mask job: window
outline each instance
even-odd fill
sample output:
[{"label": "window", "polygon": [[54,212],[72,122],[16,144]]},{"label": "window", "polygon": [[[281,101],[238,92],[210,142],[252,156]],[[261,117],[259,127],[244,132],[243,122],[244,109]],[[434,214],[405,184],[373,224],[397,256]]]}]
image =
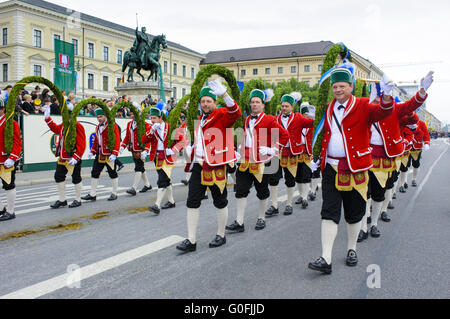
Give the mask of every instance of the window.
[{"label": "window", "polygon": [[310,81],[305,81],[305,84],[309,86],[307,87],[310,87]]},{"label": "window", "polygon": [[3,34],[2,38],[3,40],[2,39],[2,43],[4,46],[8,45],[8,30],[7,28],[3,28],[2,31],[2,36]]},{"label": "window", "polygon": [[74,47],[74,55],[78,55],[78,40],[76,39],[72,39],[72,43]]},{"label": "window", "polygon": [[177,75],[177,63],[173,63],[173,75]]},{"label": "window", "polygon": [[291,66],[291,73],[296,73],[297,71],[296,66]]},{"label": "window", "polygon": [[253,75],[258,75],[258,69],[253,69]]},{"label": "window", "polygon": [[3,82],[7,82],[8,80],[8,64],[3,64],[2,67],[3,75],[2,79],[3,77]]},{"label": "window", "polygon": [[118,87],[121,83],[121,78],[117,78],[116,81],[116,87]]},{"label": "window", "polygon": [[33,46],[39,48],[43,47],[42,46],[42,32],[39,30],[34,30],[33,33]]},{"label": "window", "polygon": [[270,74],[271,69],[270,68],[266,68],[265,70],[265,74],[268,75]]},{"label": "window", "polygon": [[166,61],[164,61],[163,66],[163,72],[166,73],[168,72],[168,62]]},{"label": "window", "polygon": [[94,88],[94,75],[90,73],[88,73],[88,89],[89,89],[93,90]]},{"label": "window", "polygon": [[318,71],[322,71],[322,69],[323,65],[319,64],[321,65],[318,65]]},{"label": "window", "polygon": [[310,72],[310,65],[305,65],[304,68],[304,72]]},{"label": "window", "polygon": [[109,89],[109,77],[107,76],[103,76],[103,91],[108,91]]},{"label": "window", "polygon": [[191,79],[194,79],[195,77],[195,71],[194,67],[191,67]]},{"label": "window", "polygon": [[40,65],[34,65],[33,70],[34,76],[41,77],[42,75],[42,66]]},{"label": "window", "polygon": [[53,38],[57,40],[61,40],[61,36],[58,34],[54,34]]},{"label": "window", "polygon": [[283,72],[283,67],[278,67],[278,74],[282,74]]},{"label": "window", "polygon": [[177,97],[177,87],[173,87],[173,91],[172,96],[175,100]]},{"label": "window", "polygon": [[244,69],[241,70],[241,75],[242,77],[246,75],[246,70]]},{"label": "window", "polygon": [[187,70],[185,65],[183,65],[182,68],[183,77],[186,77],[187,75]]},{"label": "window", "polygon": [[183,88],[182,91],[182,96],[183,98],[186,94],[186,88]]},{"label": "window", "polygon": [[118,64],[122,64],[123,60],[123,54],[122,50],[117,50],[117,62]]},{"label": "window", "polygon": [[88,43],[88,58],[94,59],[92,58],[94,58],[94,44],[92,43]]},{"label": "window", "polygon": [[103,49],[103,61],[108,62],[109,60],[109,47],[104,46]]}]

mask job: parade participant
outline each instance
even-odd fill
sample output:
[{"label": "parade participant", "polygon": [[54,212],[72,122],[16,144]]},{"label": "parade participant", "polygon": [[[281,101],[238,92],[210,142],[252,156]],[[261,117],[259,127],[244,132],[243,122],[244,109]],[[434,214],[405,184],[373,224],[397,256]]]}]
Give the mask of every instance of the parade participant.
[{"label": "parade participant", "polygon": [[308,265],[308,268],[328,274],[332,273],[332,249],[338,230],[338,226],[341,216],[341,206],[343,205],[345,218],[347,225],[348,235],[346,264],[354,267],[357,263],[356,245],[361,226],[361,221],[365,213],[367,192],[368,192],[368,171],[372,166],[371,150],[369,146],[370,136],[370,126],[390,115],[393,109],[393,100],[391,94],[394,84],[385,75],[380,86],[384,92],[380,105],[370,104],[368,98],[357,98],[352,95],[354,79],[353,72],[345,66],[341,66],[334,69],[331,73],[332,92],[335,99],[327,107],[320,159],[312,164],[312,172],[320,163],[322,171],[322,195],[323,199],[322,212],[322,224],[321,228],[322,254],[320,258]]},{"label": "parade participant", "polygon": [[[260,231],[266,227],[265,214],[267,204],[267,200],[270,196],[269,187],[269,176],[265,171],[265,163],[271,161],[273,157],[278,155],[281,148],[285,146],[289,140],[289,134],[277,121],[276,117],[264,114],[265,100],[265,93],[261,90],[256,89],[251,92],[250,99],[251,115],[247,116],[244,122],[244,137],[241,146],[241,162],[236,173],[236,191],[235,195],[237,200],[237,217],[233,224],[226,227],[227,230],[235,232],[245,232],[244,221],[245,210],[249,193],[251,188],[254,184],[259,202],[259,214],[255,229]],[[296,125],[302,125],[301,119]],[[294,105],[292,96],[290,102]],[[292,120],[295,116],[291,114]]]},{"label": "parade participant", "polygon": [[[228,205],[226,184],[227,180],[226,170],[228,164],[236,161],[235,153],[229,150],[234,150],[234,137],[231,129],[241,115],[241,111],[238,105],[227,93],[226,88],[219,79],[209,83],[208,87],[202,89],[200,95],[200,101],[202,113],[194,133],[194,142],[191,154],[191,173],[187,202],[187,218],[188,238],[176,247],[180,250],[185,252],[196,251],[196,233],[199,216],[199,209],[207,187],[209,187],[213,199],[213,203],[217,210],[218,228],[216,237],[209,245],[210,249],[226,244],[225,229],[228,216]],[[217,96],[221,96],[226,103],[226,107],[218,108]]]},{"label": "parade participant", "polygon": [[112,193],[108,199],[109,202],[117,199],[118,183],[118,178],[116,161],[120,147],[120,137],[117,125],[114,126],[115,144],[113,150],[110,150],[108,144],[108,122],[103,109],[99,108],[95,110],[95,114],[99,123],[96,129],[93,145],[88,156],[88,160],[95,156],[93,167],[91,173],[91,189],[90,193],[82,198],[83,200],[96,201],[96,191],[98,184],[100,175],[106,165],[108,174],[112,183]]},{"label": "parade participant", "polygon": [[[137,123],[133,112],[131,112],[131,116],[132,120],[127,125],[126,136],[122,143],[120,148],[119,153],[121,153],[127,148],[132,154],[133,160],[135,164],[135,173],[134,182],[132,188],[126,191],[129,195],[136,196],[137,194],[137,187],[141,178],[144,183],[144,186],[140,192],[140,193],[144,193],[152,189],[152,188],[146,174],[143,157],[145,159],[147,155],[150,151],[150,142],[144,145],[144,150],[140,145],[138,135]],[[146,131],[149,130],[150,125],[146,121],[145,125]]]},{"label": "parade participant", "polygon": [[[312,129],[314,122],[313,118],[303,116],[301,113],[293,113],[294,106],[301,98],[301,94],[297,92],[290,93],[292,94],[284,95],[281,99],[281,113],[276,117],[277,123],[283,127],[289,134],[289,139],[286,146],[282,149],[279,161],[279,169],[277,173],[270,176],[269,180],[272,205],[266,213],[267,218],[278,214],[278,186],[281,176],[284,175],[285,183],[287,190],[287,200],[284,215],[291,215],[293,211],[292,203],[295,190],[295,185],[297,184],[306,201],[308,193],[309,184],[311,180],[311,172],[306,161],[308,159],[303,156],[305,149],[305,140],[303,135],[306,130]],[[282,169],[284,174],[280,173]],[[306,189],[306,195],[303,193]]]},{"label": "parade participant", "polygon": [[[372,152],[373,167],[369,170],[370,194],[372,201],[372,225],[370,231],[372,237],[378,238],[380,235],[378,228],[378,219],[381,213],[382,220],[387,222],[391,221],[382,205],[387,207],[394,183],[394,173],[396,170],[396,159],[403,154],[404,150],[400,128],[400,120],[421,106],[425,101],[427,97],[426,91],[431,85],[433,80],[431,71],[426,77],[422,79],[420,91],[408,101],[404,103],[394,103],[394,108],[391,115],[380,121],[372,124],[370,145]],[[359,237],[367,238],[367,230],[364,229],[365,223],[363,218],[363,225]],[[378,105],[379,101],[377,97],[373,103]]]},{"label": "parade participant", "polygon": [[412,165],[413,169],[412,176],[412,181],[411,185],[414,187],[417,187],[417,177],[420,167],[420,161],[422,156],[422,152],[430,150],[430,135],[427,127],[425,122],[420,121],[416,124],[418,128],[412,129],[413,133],[413,147],[410,155],[412,159]]},{"label": "parade participant", "polygon": [[[403,127],[402,125],[402,130],[403,142],[405,146],[405,151],[400,159],[401,160],[401,164],[399,176],[398,187],[398,192],[402,193],[406,193],[406,188],[408,187],[406,182],[407,178],[407,174],[408,170],[411,165],[411,160],[410,153],[412,149],[413,143],[413,132],[411,129],[412,126],[414,128],[419,120],[416,114],[417,122],[407,122]],[[415,120],[414,118],[411,119]]]},{"label": "parade participant", "polygon": [[16,189],[15,181],[16,165],[20,158],[22,150],[22,144],[20,128],[17,122],[13,120],[13,134],[12,149],[9,154],[5,152],[5,138],[6,114],[6,106],[7,100],[0,98],[0,172],[0,176],[6,195],[7,205],[5,208],[0,200],[1,211],[0,209],[0,222],[10,220],[16,218],[15,211]]},{"label": "parade participant", "polygon": [[54,209],[67,206],[66,193],[66,179],[67,173],[71,173],[75,191],[75,199],[69,206],[69,208],[75,208],[81,206],[82,179],[81,174],[82,158],[84,154],[86,146],[86,137],[84,128],[78,121],[76,124],[76,138],[74,148],[70,151],[66,150],[64,131],[63,123],[57,125],[50,116],[51,112],[51,107],[47,103],[44,109],[44,117],[46,123],[52,132],[56,134],[58,138],[58,142],[55,156],[58,158],[54,179],[57,184],[59,199],[53,204],[50,207]]},{"label": "parade participant", "polygon": [[[156,169],[158,175],[157,186],[158,184],[157,198],[155,204],[149,207],[150,211],[156,214],[159,214],[161,209],[167,209],[176,207],[173,195],[173,191],[171,181],[171,174],[174,164],[177,160],[176,155],[184,149],[186,143],[183,129],[176,134],[177,144],[171,148],[167,148],[169,139],[170,125],[162,119],[163,112],[158,108],[154,107],[150,111],[150,117],[152,124],[147,131],[145,136],[141,137],[144,144],[151,143],[150,153],[149,155],[150,161],[155,163]],[[167,191],[168,202],[161,206],[161,203]],[[145,159],[148,153],[144,152],[141,157]]]}]

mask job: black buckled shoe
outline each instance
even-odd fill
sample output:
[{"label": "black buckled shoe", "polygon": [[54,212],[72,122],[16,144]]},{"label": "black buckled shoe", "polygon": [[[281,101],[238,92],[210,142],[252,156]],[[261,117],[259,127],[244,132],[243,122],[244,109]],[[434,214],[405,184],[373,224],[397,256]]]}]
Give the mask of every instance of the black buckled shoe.
[{"label": "black buckled shoe", "polygon": [[141,189],[143,190],[140,190],[140,193],[145,193],[153,188],[152,187],[151,184],[149,187],[145,186]]},{"label": "black buckled shoe", "polygon": [[377,238],[380,237],[381,233],[379,231],[376,226],[372,226],[370,230],[370,233],[371,237]]},{"label": "black buckled shoe", "polygon": [[308,268],[317,271],[319,271],[326,274],[331,274],[332,270],[332,265],[327,263],[324,259],[324,258],[321,257],[315,261],[311,263],[309,263]]},{"label": "black buckled shoe", "polygon": [[108,201],[112,201],[117,200],[118,196],[117,198],[117,195],[113,194],[112,193],[108,199]]},{"label": "black buckled shoe", "polygon": [[177,249],[181,251],[188,252],[192,252],[196,251],[196,243],[193,244],[187,239],[180,244],[176,246],[176,250]]},{"label": "black buckled shoe", "polygon": [[181,184],[182,182],[186,187],[188,185],[188,181],[186,180],[181,180]]},{"label": "black buckled shoe", "polygon": [[394,206],[392,201],[390,201],[387,208],[393,210],[391,209],[395,209],[395,206]]},{"label": "black buckled shoe", "polygon": [[308,201],[305,199],[304,199],[301,204],[302,204],[302,209],[306,209],[308,206]]},{"label": "black buckled shoe", "polygon": [[205,194],[203,198],[201,199],[203,200],[207,200],[209,198],[208,195]]},{"label": "black buckled shoe", "polygon": [[228,226],[226,226],[226,230],[236,232],[244,232],[245,230],[244,224],[240,225],[239,225],[237,221],[234,221],[234,223]]},{"label": "black buckled shoe", "polygon": [[404,186],[405,187],[403,188],[408,189],[408,185],[405,181]]},{"label": "black buckled shoe", "polygon": [[89,194],[81,198],[82,200],[91,201],[96,201],[96,196],[92,196]]},{"label": "black buckled shoe", "polygon": [[271,217],[275,216],[279,214],[279,210],[277,209],[273,206],[271,206],[265,213],[266,217]]},{"label": "black buckled shoe", "polygon": [[168,202],[162,206],[161,209],[167,209],[174,208],[177,206],[175,205],[177,204]]},{"label": "black buckled shoe", "polygon": [[287,206],[286,207],[284,213],[285,216],[292,215],[293,211],[293,207],[289,205]]},{"label": "black buckled shoe", "polygon": [[413,188],[414,187],[417,187],[417,183],[414,179],[411,184]]},{"label": "black buckled shoe", "polygon": [[301,198],[300,196],[295,203],[297,205],[298,205],[302,204],[303,200],[302,196]]},{"label": "black buckled shoe", "polygon": [[357,265],[358,261],[357,255],[355,251],[351,249],[348,252],[346,260],[346,265],[352,267]]},{"label": "black buckled shoe", "polygon": [[6,207],[5,206],[1,212],[0,210],[0,216],[2,216],[7,213]]},{"label": "black buckled shoe", "polygon": [[310,192],[309,191],[308,198],[309,200],[314,201],[315,201],[316,197],[316,193]]},{"label": "black buckled shoe", "polygon": [[363,232],[365,231],[361,230],[360,231],[357,242],[359,243],[367,239],[368,239],[368,232]]},{"label": "black buckled shoe", "polygon": [[391,220],[386,212],[382,212],[381,215],[381,220],[385,222],[390,222]]},{"label": "black buckled shoe", "polygon": [[367,218],[367,223],[369,226],[372,222],[372,220],[370,216]]},{"label": "black buckled shoe", "polygon": [[209,248],[216,248],[221,246],[225,244],[226,244],[226,237],[221,237],[220,235],[216,235],[216,236],[213,240],[209,245]]},{"label": "black buckled shoe", "polygon": [[137,194],[136,190],[133,188],[131,188],[127,190],[126,193],[132,195],[132,196],[136,196]]},{"label": "black buckled shoe", "polygon": [[76,200],[74,200],[69,206],[69,208],[76,208],[81,206],[82,205],[81,202],[80,202]]},{"label": "black buckled shoe", "polygon": [[402,193],[406,193],[406,191],[404,187],[402,186],[399,187],[399,192]]},{"label": "black buckled shoe", "polygon": [[149,207],[149,211],[150,211],[158,215],[160,214],[160,209],[157,205],[153,205]]},{"label": "black buckled shoe", "polygon": [[261,230],[265,228],[266,226],[265,220],[264,220],[260,218],[259,220],[258,218],[255,228],[257,230]]},{"label": "black buckled shoe", "polygon": [[394,192],[392,198],[392,199],[396,199],[397,197],[396,196],[396,192]]},{"label": "black buckled shoe", "polygon": [[67,204],[67,201],[62,202],[58,200],[59,201],[57,201],[53,204],[49,206],[53,209],[56,209],[67,206],[68,202]]},{"label": "black buckled shoe", "polygon": [[11,220],[16,218],[15,212],[11,214],[7,212],[3,214],[0,217],[0,222],[5,221]]},{"label": "black buckled shoe", "polygon": [[118,172],[124,168],[124,166],[125,165],[121,164],[117,167],[117,172]]}]

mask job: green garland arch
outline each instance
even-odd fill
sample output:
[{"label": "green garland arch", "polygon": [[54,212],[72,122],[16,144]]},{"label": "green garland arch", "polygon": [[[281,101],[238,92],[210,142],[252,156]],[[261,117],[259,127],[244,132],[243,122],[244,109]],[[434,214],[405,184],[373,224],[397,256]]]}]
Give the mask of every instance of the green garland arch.
[{"label": "green garland arch", "polygon": [[184,106],[190,99],[191,94],[187,94],[181,99],[180,100],[175,107],[169,114],[167,118],[167,120],[170,125],[169,136],[169,140],[168,147],[172,147],[175,142],[171,137],[174,130],[178,127],[178,123],[180,116],[181,113],[186,113],[185,109],[184,111]]}]

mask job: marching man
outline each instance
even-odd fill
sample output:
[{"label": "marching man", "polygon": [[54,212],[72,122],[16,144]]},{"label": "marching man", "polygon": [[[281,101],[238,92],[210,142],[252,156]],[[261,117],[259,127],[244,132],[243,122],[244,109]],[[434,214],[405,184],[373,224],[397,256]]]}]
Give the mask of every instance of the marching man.
[{"label": "marching man", "polygon": [[[162,119],[162,111],[154,106],[150,111],[150,117],[152,124],[147,131],[145,136],[142,137],[142,142],[145,144],[151,143],[150,161],[154,161],[156,166],[158,177],[157,186],[158,184],[157,198],[156,203],[148,208],[155,214],[159,214],[161,209],[167,209],[175,207],[175,201],[173,197],[173,191],[170,178],[173,166],[177,159],[175,155],[182,151],[185,146],[185,137],[180,130],[177,130],[177,144],[171,148],[167,148],[169,137],[170,124],[166,122]],[[165,205],[161,206],[162,201],[167,191],[168,201]],[[145,150],[142,154],[142,158],[145,159],[148,155]]]},{"label": "marching man", "polygon": [[75,208],[81,206],[81,196],[82,186],[81,169],[82,159],[86,146],[86,139],[84,127],[78,122],[76,124],[76,139],[74,149],[70,151],[66,150],[63,124],[57,125],[50,116],[50,107],[49,105],[44,108],[44,115],[45,121],[52,132],[58,135],[59,142],[57,146],[56,155],[58,158],[54,179],[57,184],[59,199],[53,204],[50,207],[54,209],[67,206],[66,193],[66,184],[65,182],[68,171],[72,176],[72,183],[74,184],[75,192],[75,199],[69,206],[69,208]]},{"label": "marching man", "polygon": [[112,193],[108,199],[109,202],[117,199],[118,183],[118,178],[116,162],[120,147],[120,134],[117,125],[114,125],[115,144],[113,150],[110,150],[108,146],[108,122],[103,109],[99,108],[94,111],[99,124],[96,128],[96,132],[93,145],[87,157],[90,159],[95,156],[95,158],[91,174],[91,189],[90,193],[82,198],[83,200],[96,201],[96,191],[100,175],[106,165],[108,174],[112,183]]},{"label": "marching man", "polygon": [[332,273],[332,249],[338,230],[338,226],[341,216],[341,206],[343,205],[345,219],[347,223],[348,237],[347,255],[346,264],[350,266],[356,266],[358,261],[356,250],[356,245],[361,226],[361,221],[365,214],[366,203],[368,188],[368,170],[373,166],[369,144],[370,138],[370,126],[390,115],[393,109],[393,100],[391,94],[394,84],[384,76],[381,85],[384,94],[380,105],[369,104],[369,98],[357,98],[352,95],[354,79],[352,71],[344,67],[337,67],[331,73],[331,82],[334,99],[327,107],[320,159],[312,164],[313,172],[320,163],[322,171],[322,190],[323,202],[321,216],[322,214],[322,256],[307,266],[311,269],[328,274]]},{"label": "marching man", "polygon": [[15,212],[16,189],[15,182],[16,162],[20,159],[20,155],[22,150],[22,143],[20,129],[18,123],[13,120],[13,134],[12,149],[10,154],[5,152],[5,131],[4,133],[6,122],[6,103],[0,98],[0,152],[1,150],[0,159],[0,177],[2,181],[3,187],[6,193],[7,205],[5,208],[0,201],[1,208],[0,215],[0,222],[14,219],[16,217]]},{"label": "marching man", "polygon": [[427,127],[425,122],[421,121],[409,128],[413,131],[413,147],[411,151],[412,163],[413,170],[412,175],[412,186],[417,188],[417,177],[420,167],[420,162],[423,151],[427,152],[430,148],[430,135]]},{"label": "marching man", "polygon": [[[289,134],[277,121],[276,117],[264,114],[265,100],[265,94],[262,90],[254,89],[250,95],[250,99],[251,115],[246,118],[244,124],[244,136],[241,147],[241,163],[236,172],[236,191],[235,195],[237,200],[237,216],[234,223],[226,227],[227,230],[235,232],[244,232],[244,218],[247,201],[251,188],[254,184],[259,201],[258,218],[255,228],[257,231],[266,228],[265,215],[267,200],[270,196],[269,185],[269,179],[270,175],[264,173],[266,163],[279,154],[281,148],[285,146],[289,140]],[[304,121],[298,120],[295,125],[302,125]],[[293,120],[295,116],[291,114]],[[293,97],[290,101],[293,103]]]},{"label": "marching man", "polygon": [[[191,156],[191,175],[188,186],[187,211],[187,218],[188,238],[175,248],[185,252],[191,252],[196,250],[196,233],[199,216],[199,209],[207,187],[209,187],[213,200],[213,204],[217,210],[218,228],[216,236],[209,245],[210,248],[215,248],[226,244],[225,229],[228,216],[227,184],[227,164],[235,162],[234,139],[232,127],[241,115],[241,110],[238,105],[227,93],[226,88],[219,79],[209,83],[208,87],[203,88],[200,93],[200,101],[202,113],[194,133],[194,143],[192,149],[186,149]],[[226,103],[226,107],[218,108],[217,96],[221,96]]]},{"label": "marching man", "polygon": [[[132,188],[126,191],[129,195],[136,196],[137,194],[137,187],[141,178],[144,183],[144,186],[140,193],[144,193],[152,189],[146,174],[143,157],[145,158],[150,151],[150,142],[144,145],[145,149],[140,146],[138,135],[137,123],[133,112],[131,112],[131,116],[132,120],[127,125],[126,136],[121,145],[119,152],[121,153],[127,148],[132,154],[133,160],[135,164],[135,173],[134,182]],[[150,125],[147,123],[145,123],[146,131],[149,129]]]}]

